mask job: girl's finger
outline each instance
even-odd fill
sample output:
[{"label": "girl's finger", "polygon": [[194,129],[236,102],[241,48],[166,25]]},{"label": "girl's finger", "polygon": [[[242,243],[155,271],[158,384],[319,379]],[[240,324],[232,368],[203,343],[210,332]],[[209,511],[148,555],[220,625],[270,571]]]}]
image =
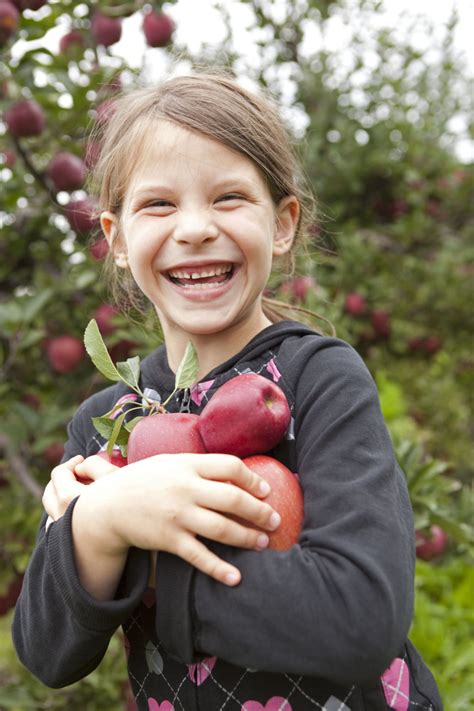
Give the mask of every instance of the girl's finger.
[{"label": "girl's finger", "polygon": [[95,480],[120,468],[105,459],[97,455],[93,455],[88,457],[75,467],[75,472],[81,476],[81,478],[90,478]]},{"label": "girl's finger", "polygon": [[84,489],[84,485],[75,480],[74,476],[69,471],[69,475],[73,479],[64,477],[61,480],[61,473],[57,479],[58,485],[51,480],[46,487],[42,498],[42,502],[45,510],[52,519],[56,520],[62,516],[72,500],[82,493]]},{"label": "girl's finger", "polygon": [[235,586],[240,582],[241,576],[239,570],[221,559],[213,553],[202,543],[190,534],[184,534],[180,539],[173,553],[175,553],[199,570],[220,582],[230,586]]},{"label": "girl's finger", "polygon": [[266,481],[251,470],[237,457],[232,455],[214,454],[204,454],[202,455],[194,455],[196,458],[194,463],[199,474],[202,478],[209,479],[216,481],[228,481],[249,492],[254,496],[260,497],[264,497],[268,495],[271,489],[270,485]]},{"label": "girl's finger", "polygon": [[195,502],[207,509],[227,513],[240,518],[252,525],[272,531],[278,527],[281,521],[280,515],[267,503],[256,498],[250,493],[234,485],[223,486],[221,482],[213,481],[206,481],[201,488]]},{"label": "girl's finger", "polygon": [[236,547],[256,550],[260,550],[264,549],[268,546],[269,540],[268,536],[263,531],[259,531],[246,527],[243,522],[240,523],[213,511],[207,510],[202,508],[196,507],[183,519],[183,524],[193,533],[218,542]]}]

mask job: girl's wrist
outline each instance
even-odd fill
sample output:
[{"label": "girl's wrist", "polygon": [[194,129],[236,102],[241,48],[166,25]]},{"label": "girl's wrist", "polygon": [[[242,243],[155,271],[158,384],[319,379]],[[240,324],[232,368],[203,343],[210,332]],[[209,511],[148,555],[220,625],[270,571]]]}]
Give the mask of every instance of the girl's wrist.
[{"label": "girl's wrist", "polygon": [[129,547],[124,539],[120,534],[120,529],[116,524],[115,517],[120,515],[114,502],[115,498],[112,491],[107,487],[92,485],[79,497],[74,510],[72,523],[75,545],[79,542],[83,544],[93,546],[97,553],[104,556],[117,557],[126,556]]}]

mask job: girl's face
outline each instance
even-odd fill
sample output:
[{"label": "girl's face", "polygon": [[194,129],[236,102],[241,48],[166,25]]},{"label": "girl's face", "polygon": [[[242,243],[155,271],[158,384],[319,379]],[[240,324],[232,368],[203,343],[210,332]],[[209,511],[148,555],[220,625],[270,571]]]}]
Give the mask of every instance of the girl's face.
[{"label": "girl's face", "polygon": [[[216,141],[166,121],[157,121],[156,130],[138,162],[125,196],[120,223],[120,235],[113,245],[118,266],[127,263],[137,284],[155,306],[166,337],[179,335],[189,340],[192,336],[220,334],[239,324],[239,329],[249,339],[269,324],[262,311],[261,297],[270,273],[273,255],[282,254],[291,247],[299,213],[297,200],[293,197],[284,198],[278,206],[274,205],[264,179],[251,161]],[[118,228],[117,217],[105,212],[101,221],[107,237],[113,238]]]}]

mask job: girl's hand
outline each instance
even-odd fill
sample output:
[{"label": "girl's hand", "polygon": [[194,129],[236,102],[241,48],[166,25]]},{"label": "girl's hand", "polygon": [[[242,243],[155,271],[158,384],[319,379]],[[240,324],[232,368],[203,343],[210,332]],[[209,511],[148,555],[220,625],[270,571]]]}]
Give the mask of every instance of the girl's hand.
[{"label": "girl's hand", "polygon": [[[167,551],[179,556],[206,574],[229,585],[236,585],[240,579],[240,572],[209,550],[196,536],[200,536],[232,546],[259,550],[268,546],[268,536],[254,527],[273,530],[280,524],[280,518],[270,505],[258,499],[268,495],[269,486],[235,456],[216,454],[173,454],[155,456],[123,467],[112,477],[103,477],[91,487],[85,487],[74,513],[78,535],[93,531],[94,545],[100,546],[101,553],[113,556],[121,554],[132,546],[147,550]],[[89,474],[87,459],[82,466],[84,473]],[[96,522],[94,528],[89,527],[92,521]],[[230,517],[238,517],[238,522]]]},{"label": "girl's hand", "polygon": [[[93,481],[119,468],[100,457],[94,455],[84,460],[84,456],[78,455],[59,465],[52,470],[51,479],[45,489],[42,500],[45,509],[48,514],[46,525],[46,531],[52,522],[57,520],[62,516],[73,499],[85,491],[85,480],[91,478]],[[84,482],[77,480],[75,474],[84,476]]]}]

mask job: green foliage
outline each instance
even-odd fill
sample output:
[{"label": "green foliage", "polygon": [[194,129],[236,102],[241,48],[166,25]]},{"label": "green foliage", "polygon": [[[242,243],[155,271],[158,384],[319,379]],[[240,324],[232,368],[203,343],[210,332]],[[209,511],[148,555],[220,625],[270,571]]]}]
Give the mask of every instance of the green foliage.
[{"label": "green foliage", "polygon": [[425,660],[429,663],[439,685],[446,709],[450,711],[470,711],[474,705],[474,641],[472,637],[472,631],[474,623],[474,611],[472,605],[472,592],[474,588],[474,566],[466,566],[463,558],[451,558],[447,561],[435,566],[420,560],[417,565],[416,591],[416,604],[414,620],[410,633],[410,639],[423,653]]},{"label": "green foliage", "polygon": [[[400,463],[407,476],[417,528],[428,530],[435,522],[449,533],[449,546],[442,559],[418,565],[416,613],[411,635],[440,682],[447,711],[473,708],[472,645],[469,641],[469,592],[472,588],[472,399],[474,372],[472,347],[473,307],[474,166],[461,163],[454,150],[453,116],[465,120],[467,136],[474,136],[472,78],[454,51],[455,15],[440,42],[432,32],[431,52],[425,55],[392,28],[370,20],[380,17],[380,4],[374,0],[302,0],[297,3],[241,0],[253,14],[258,61],[247,62],[235,41],[227,3],[216,3],[228,32],[221,46],[193,54],[185,47],[150,50],[156,58],[181,56],[197,63],[223,63],[270,89],[288,106],[288,85],[294,93],[291,102],[307,123],[300,149],[307,176],[318,197],[319,220],[313,225],[306,250],[298,256],[299,271],[315,283],[304,297],[275,270],[270,285],[276,295],[319,312],[362,354],[378,385],[383,410]],[[21,98],[34,98],[45,112],[46,126],[42,134],[21,139],[0,131],[0,420],[0,518],[5,535],[0,551],[0,595],[25,568],[39,522],[41,493],[59,456],[67,423],[80,401],[107,384],[85,356],[64,373],[54,368],[48,355],[50,341],[65,334],[81,341],[86,325],[109,299],[94,241],[99,237],[97,223],[84,233],[73,229],[66,216],[68,201],[87,197],[87,184],[70,193],[57,191],[46,171],[51,158],[60,150],[93,161],[87,137],[102,102],[113,100],[122,80],[133,81],[134,70],[112,50],[96,46],[89,29],[92,9],[123,18],[143,11],[144,3],[127,1],[73,3],[68,0],[51,0],[37,12],[24,11],[19,34],[0,48],[0,113]],[[8,642],[10,616],[0,620],[0,707],[17,711],[30,708],[122,709],[123,652],[117,635],[101,667],[81,683],[60,692],[45,689],[18,665]],[[121,375],[135,383],[138,360],[160,342],[162,335],[153,312],[140,323],[116,314],[101,335]],[[85,42],[60,52],[45,37],[60,26],[79,30]],[[329,51],[325,41],[335,19],[352,32],[350,47]],[[347,310],[346,297],[355,293],[364,298],[365,307],[358,315]],[[97,423],[110,438],[110,422]],[[28,41],[21,49],[17,38]]]}]

